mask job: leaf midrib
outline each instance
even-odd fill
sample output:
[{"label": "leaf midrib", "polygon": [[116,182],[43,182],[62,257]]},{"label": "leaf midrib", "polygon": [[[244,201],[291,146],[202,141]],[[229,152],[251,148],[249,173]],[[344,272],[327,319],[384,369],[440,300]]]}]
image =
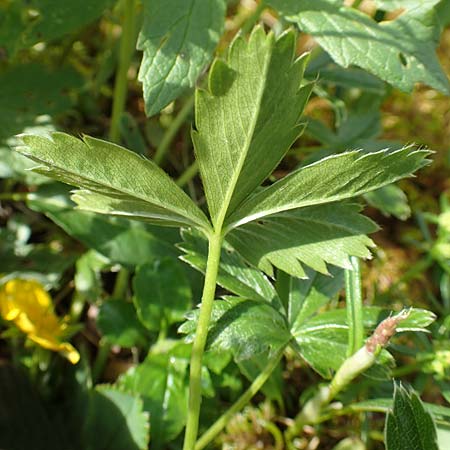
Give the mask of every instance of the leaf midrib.
[{"label": "leaf midrib", "polygon": [[271,39],[271,45],[269,54],[266,59],[264,66],[263,77],[264,82],[262,83],[258,96],[257,106],[255,109],[255,113],[252,119],[249,133],[247,134],[243,149],[236,170],[233,175],[227,191],[225,197],[222,202],[222,206],[218,214],[214,227],[218,231],[222,231],[223,226],[228,209],[245,162],[253,139],[256,126],[260,114],[261,104],[266,89],[268,68],[269,68],[273,52],[273,35],[269,35]]}]

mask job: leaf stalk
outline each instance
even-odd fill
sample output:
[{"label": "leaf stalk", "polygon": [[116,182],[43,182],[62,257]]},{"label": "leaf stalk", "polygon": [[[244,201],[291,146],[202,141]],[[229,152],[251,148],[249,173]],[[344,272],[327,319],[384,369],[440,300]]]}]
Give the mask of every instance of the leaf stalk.
[{"label": "leaf stalk", "polygon": [[201,402],[201,379],[202,361],[205,348],[212,309],[215,295],[216,285],[221,253],[221,249],[223,238],[220,231],[216,231],[209,236],[209,247],[207,264],[199,318],[192,349],[190,368],[189,399],[187,422],[186,427],[183,450],[194,450],[198,432],[200,408]]},{"label": "leaf stalk", "polygon": [[120,122],[125,106],[127,91],[127,75],[134,52],[137,37],[136,30],[136,0],[124,0],[124,11],[123,22],[118,61],[118,68],[115,80],[113,99],[112,115],[109,136],[110,140],[117,143],[120,138]]}]

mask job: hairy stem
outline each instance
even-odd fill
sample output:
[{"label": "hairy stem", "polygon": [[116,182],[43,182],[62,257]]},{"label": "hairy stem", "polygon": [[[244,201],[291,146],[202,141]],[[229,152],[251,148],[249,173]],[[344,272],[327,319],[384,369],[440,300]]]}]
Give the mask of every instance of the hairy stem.
[{"label": "hairy stem", "polygon": [[281,360],[285,347],[283,345],[273,356],[268,362],[268,363],[261,373],[257,376],[250,386],[232,406],[221,416],[216,421],[200,438],[195,446],[195,450],[201,450],[204,448],[221,432],[233,415],[240,411],[262,387],[270,376]]},{"label": "hairy stem", "polygon": [[352,356],[364,343],[363,307],[362,297],[361,276],[361,270],[359,258],[351,256],[351,261],[353,270],[345,270],[346,288],[346,296],[347,320],[349,328],[348,341],[347,356]]},{"label": "hairy stem", "polygon": [[222,242],[222,236],[219,230],[209,236],[209,245],[208,258],[199,317],[193,345],[190,366],[189,404],[187,422],[185,434],[183,450],[194,450],[198,432],[199,419],[201,400],[201,374],[203,354],[205,347],[212,308],[215,294],[217,277],[220,259]]},{"label": "hairy stem", "polygon": [[109,139],[114,142],[118,142],[120,137],[120,120],[124,110],[127,92],[127,75],[135,47],[136,35],[136,16],[135,12],[136,8],[136,0],[124,0],[124,10],[122,30],[119,53],[118,68],[116,75],[114,89],[112,113],[109,136]]},{"label": "hairy stem", "polygon": [[153,159],[156,164],[161,165],[166,155],[167,151],[169,147],[176,135],[178,131],[185,121],[187,117],[191,111],[194,105],[194,95],[192,95],[186,102],[181,109],[165,133],[161,142],[156,151],[155,155]]}]

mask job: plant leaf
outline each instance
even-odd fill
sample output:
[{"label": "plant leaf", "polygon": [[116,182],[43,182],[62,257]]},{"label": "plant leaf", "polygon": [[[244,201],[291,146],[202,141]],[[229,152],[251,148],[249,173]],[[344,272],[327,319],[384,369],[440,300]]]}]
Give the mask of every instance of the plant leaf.
[{"label": "plant leaf", "polygon": [[[217,283],[221,286],[239,297],[262,301],[267,301],[276,307],[281,305],[276,292],[272,284],[264,274],[259,270],[248,265],[238,253],[225,243],[222,250]],[[180,258],[202,273],[205,273],[207,260],[208,244],[205,238],[198,232],[186,230],[182,230],[183,242],[177,246],[186,253]]]},{"label": "plant leaf", "polygon": [[192,296],[190,286],[186,276],[180,263],[170,258],[160,259],[151,264],[146,264],[139,266],[133,281],[134,296],[133,301],[136,307],[139,319],[150,331],[157,331],[174,323],[183,321],[186,312],[190,309]]},{"label": "plant leaf", "polygon": [[128,348],[145,343],[145,339],[146,331],[142,324],[139,322],[134,305],[121,299],[104,301],[101,305],[97,319],[97,325],[104,339],[111,345],[117,345],[121,347]]},{"label": "plant leaf", "polygon": [[123,392],[113,386],[103,385],[97,387],[90,392],[89,401],[83,432],[84,446],[85,450],[121,450],[125,449],[134,450],[143,450],[147,448],[149,440],[149,417],[143,410],[143,403],[141,397]]},{"label": "plant leaf", "polygon": [[252,222],[233,230],[227,237],[228,242],[250,263],[272,276],[274,266],[293,276],[305,278],[304,264],[323,274],[328,274],[327,263],[344,268],[351,268],[349,261],[349,256],[357,256],[363,258],[371,257],[368,247],[373,247],[373,242],[365,235],[376,230],[376,225],[369,219],[359,214],[359,205],[337,203],[309,207],[276,215]]},{"label": "plant leaf", "polygon": [[440,65],[435,52],[440,24],[433,8],[435,1],[421,2],[421,6],[401,15],[396,19],[388,22],[378,23],[367,15],[353,8],[342,6],[342,2],[332,2],[325,0],[304,0],[300,2],[293,0],[270,0],[269,4],[279,11],[286,20],[297,24],[301,30],[313,36],[337,63],[345,67],[356,65],[378,76],[396,87],[405,91],[411,91],[416,83],[422,82],[445,93],[450,93],[450,85],[446,75]]},{"label": "plant leaf", "polygon": [[86,136],[81,140],[66,134],[56,132],[51,134],[51,139],[26,134],[21,138],[26,146],[16,148],[21,153],[40,164],[35,170],[58,180],[84,189],[76,193],[75,198],[83,208],[97,212],[119,215],[131,216],[135,215],[150,222],[163,223],[171,225],[191,225],[202,228],[208,228],[208,220],[202,212],[192,201],[158,166],[136,154],[112,143]]},{"label": "plant leaf", "polygon": [[224,24],[226,2],[222,0],[144,0],[144,20],[136,48],[144,52],[141,66],[139,72],[139,79],[143,84],[146,113],[149,117],[158,112],[181,94],[186,88],[193,87],[198,77],[205,66],[210,60],[221,35]]},{"label": "plant leaf", "polygon": [[118,387],[133,394],[141,395],[144,402],[144,410],[150,413],[150,419],[152,435],[152,449],[161,449],[164,443],[174,439],[182,430],[185,424],[188,407],[188,386],[186,376],[190,354],[190,347],[181,343],[173,343],[167,348],[160,351],[153,349],[144,362],[121,376],[117,382]]},{"label": "plant leaf", "polygon": [[229,229],[263,217],[284,211],[346,199],[374,190],[408,176],[429,162],[425,159],[429,151],[405,147],[399,150],[391,151],[386,150],[369,153],[358,151],[353,151],[331,156],[309,165],[298,169],[270,186],[249,197],[227,221]]},{"label": "plant leaf", "polygon": [[436,430],[435,424],[430,413],[426,411],[417,393],[411,389],[407,389],[401,384],[395,384],[393,405],[393,409],[386,415],[385,440],[387,450],[438,450]]},{"label": "plant leaf", "polygon": [[405,220],[410,217],[411,211],[406,194],[396,185],[388,185],[364,195],[365,200],[371,205],[381,211],[385,216],[390,217],[391,215],[401,220]]},{"label": "plant leaf", "polygon": [[[274,308],[266,302],[261,302],[234,297],[227,297],[222,300],[214,301],[208,335],[207,349],[224,351],[230,350],[237,362],[251,358],[256,355],[267,352],[271,355],[290,341],[291,337],[285,318]],[[188,320],[178,330],[188,335],[187,340],[192,340],[196,329],[199,310],[194,310],[188,316]]]},{"label": "plant leaf", "polygon": [[40,187],[36,192],[30,194],[26,204],[33,210],[44,213],[67,233],[88,247],[94,249],[114,263],[119,263],[131,269],[138,265],[154,261],[155,259],[179,255],[174,246],[179,239],[178,230],[153,226],[120,218],[110,217],[74,209],[73,204],[68,197],[68,187],[57,182]]},{"label": "plant leaf", "polygon": [[224,219],[245,198],[273,171],[302,130],[298,121],[310,93],[311,85],[300,88],[306,57],[294,61],[295,34],[291,32],[284,34],[276,42],[272,33],[266,35],[262,29],[257,27],[252,33],[248,42],[239,36],[232,42],[226,63],[217,59],[212,66],[209,77],[209,91],[198,90],[196,94],[196,129],[192,136],[212,220],[215,225],[221,227]]}]

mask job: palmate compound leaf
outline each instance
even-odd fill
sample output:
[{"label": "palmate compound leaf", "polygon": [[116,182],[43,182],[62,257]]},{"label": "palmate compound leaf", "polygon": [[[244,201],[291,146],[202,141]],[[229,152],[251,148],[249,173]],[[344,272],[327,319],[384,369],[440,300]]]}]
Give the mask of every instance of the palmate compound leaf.
[{"label": "palmate compound leaf", "polygon": [[272,33],[266,34],[258,26],[252,33],[247,43],[241,36],[234,40],[229,51],[227,61],[216,60],[211,69],[209,79],[209,91],[198,90],[196,94],[196,129],[191,133],[212,221],[216,228],[221,228],[225,217],[233,211],[275,168],[302,130],[299,119],[311,90],[311,85],[300,87],[307,57],[294,60],[295,33],[287,32],[276,41]]},{"label": "palmate compound leaf", "polygon": [[[422,82],[445,93],[450,91],[449,81],[440,65],[435,52],[440,24],[436,13],[433,7],[437,1],[421,1],[420,5],[412,8],[394,20],[380,23],[354,8],[343,6],[342,2],[327,0],[270,0],[269,4],[280,12],[283,17],[290,22],[296,23],[301,30],[313,36],[318,43],[324,48],[337,63],[345,67],[356,65],[374,74],[400,89],[410,92],[416,83]],[[413,2],[401,2],[395,1],[396,5],[403,3],[408,9]]]},{"label": "palmate compound leaf", "polygon": [[148,116],[155,114],[175,99],[189,87],[193,87],[200,73],[209,62],[221,35],[224,24],[226,4],[225,0],[144,0],[144,20],[137,45],[138,49],[143,50],[143,58],[139,73],[139,79],[143,84],[146,112]]},{"label": "palmate compound leaf", "polygon": [[63,133],[56,132],[51,134],[51,139],[32,135],[22,135],[24,146],[16,148],[18,151],[39,164],[34,170],[58,180],[82,188],[72,196],[82,209],[108,214],[139,219],[158,224],[162,222],[167,225],[193,225],[199,228],[209,228],[208,219],[184,192],[154,163],[117,145],[98,139],[86,136],[82,140]]},{"label": "palmate compound leaf", "polygon": [[258,267],[269,275],[273,277],[273,266],[279,268],[288,274],[302,278],[307,276],[302,265],[306,265],[321,273],[328,274],[327,263],[340,267],[352,269],[349,260],[349,255],[365,258],[370,257],[369,247],[374,245],[372,241],[366,234],[376,231],[378,227],[371,220],[359,214],[360,207],[354,204],[338,203],[333,203],[324,205],[312,206],[279,214],[249,223],[233,230],[226,236],[229,243],[251,264]]}]

